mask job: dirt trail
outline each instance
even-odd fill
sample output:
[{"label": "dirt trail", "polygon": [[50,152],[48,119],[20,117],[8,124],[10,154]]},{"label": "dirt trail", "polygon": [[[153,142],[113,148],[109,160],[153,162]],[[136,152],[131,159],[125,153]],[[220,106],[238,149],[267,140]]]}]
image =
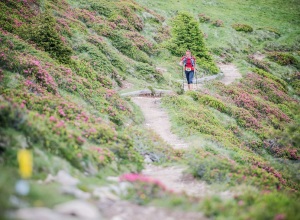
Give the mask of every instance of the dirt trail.
[{"label": "dirt trail", "polygon": [[237,79],[243,78],[242,77],[242,76],[234,64],[230,64],[231,63],[227,64],[218,64],[218,66],[221,70],[223,72],[224,76],[220,81],[226,85],[228,85],[235,81]]},{"label": "dirt trail", "polygon": [[[196,180],[190,175],[184,174],[185,167],[161,167],[148,164],[145,168],[142,173],[146,175],[150,176],[161,181],[168,189],[173,191],[177,193],[184,192],[188,195],[198,197],[202,197],[211,193],[207,184],[198,180]],[[167,113],[161,106],[160,98],[140,97],[133,97],[132,99],[134,103],[138,105],[141,109],[144,115],[145,119],[145,125],[148,126],[161,136],[162,139],[164,140],[175,149],[184,149],[188,148],[188,144],[186,143],[177,136],[171,132],[171,125],[169,117]],[[218,64],[219,67],[225,76],[219,81],[227,85],[242,77],[235,65],[231,64]],[[194,89],[200,89],[203,85],[198,83],[197,88],[194,84]],[[223,192],[223,196],[227,197],[229,192]]]},{"label": "dirt trail", "polygon": [[150,176],[161,181],[169,190],[171,190],[176,193],[185,193],[190,196],[200,198],[205,196],[210,193],[209,186],[204,182],[195,179],[192,175],[184,173],[185,169],[184,167],[175,166],[167,167],[162,167],[150,165],[146,165],[146,169],[144,169],[142,173],[145,175]]},{"label": "dirt trail", "polygon": [[[222,77],[219,81],[226,85],[228,85],[232,83],[237,79],[243,78],[239,71],[234,64],[230,63],[227,64],[218,64],[218,66],[223,74],[223,79]],[[208,81],[216,79],[214,77],[206,79],[207,77],[202,77],[202,78],[198,76],[198,83],[194,83],[193,86],[193,90],[203,89],[204,84],[202,84]],[[263,59],[264,57],[264,55],[257,55],[256,53],[256,58],[259,59]],[[188,87],[187,83],[184,83],[184,91],[188,91]],[[204,79],[205,79],[205,80],[201,82],[201,79]]]},{"label": "dirt trail", "polygon": [[[184,174],[185,167],[174,167],[176,166],[167,167],[153,166],[155,165],[148,164],[142,172],[144,174],[152,177],[161,181],[168,189],[177,193],[185,192],[187,194],[191,196],[200,197],[204,196],[208,190],[208,186],[203,182],[196,180],[190,175]],[[168,115],[162,107],[161,108],[160,98],[138,97],[131,98],[141,109],[144,115],[145,119],[145,125],[148,126],[160,135],[163,140],[164,140],[175,149],[184,149],[188,147],[188,144],[186,143],[177,136],[171,132],[171,124]]]},{"label": "dirt trail", "polygon": [[161,108],[160,103],[160,98],[138,97],[133,97],[132,99],[136,105],[137,104],[140,107],[144,115],[145,119],[145,125],[152,129],[153,130],[164,140],[175,149],[182,148],[186,148],[188,147],[186,143],[179,139],[176,135],[171,132],[171,125],[169,117],[167,113]]}]

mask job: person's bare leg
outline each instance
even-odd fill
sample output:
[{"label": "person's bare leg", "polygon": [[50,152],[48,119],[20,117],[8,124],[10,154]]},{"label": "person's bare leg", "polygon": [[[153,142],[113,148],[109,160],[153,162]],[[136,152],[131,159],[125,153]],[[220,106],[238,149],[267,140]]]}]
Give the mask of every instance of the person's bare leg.
[{"label": "person's bare leg", "polygon": [[188,88],[189,90],[193,90],[193,88],[192,84],[188,84]]}]

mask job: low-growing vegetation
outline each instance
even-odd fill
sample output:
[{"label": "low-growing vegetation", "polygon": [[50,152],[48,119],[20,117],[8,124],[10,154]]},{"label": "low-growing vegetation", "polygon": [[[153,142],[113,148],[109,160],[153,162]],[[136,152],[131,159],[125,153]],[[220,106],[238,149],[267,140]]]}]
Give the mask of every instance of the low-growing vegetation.
[{"label": "low-growing vegetation", "polygon": [[272,52],[268,54],[268,58],[273,61],[281,65],[293,65],[297,67],[298,69],[300,66],[298,65],[300,65],[299,61],[292,55],[288,53],[280,52]]},{"label": "low-growing vegetation", "polygon": [[233,24],[232,27],[233,28],[237,31],[249,32],[253,32],[253,29],[250,25],[237,23],[235,24]]},{"label": "low-growing vegetation", "polygon": [[[299,219],[299,196],[300,124],[299,101],[300,91],[299,54],[300,47],[297,18],[299,7],[294,1],[246,1],[240,5],[230,0],[218,1],[183,1],[106,0],[31,0],[23,1],[5,0],[0,2],[0,204],[0,215],[4,217],[23,207],[53,207],[57,204],[76,199],[76,196],[62,194],[58,183],[45,183],[46,178],[63,170],[80,180],[79,189],[92,195],[92,190],[102,185],[111,186],[108,176],[120,177],[120,183],[128,182],[127,192],[119,198],[144,206],[166,207],[170,211],[175,210],[199,212],[210,218],[221,219]],[[119,94],[125,91],[144,88],[173,90],[175,94],[162,96],[161,104],[170,116],[173,132],[189,144],[188,149],[174,149],[156,133],[143,124],[144,120],[141,111],[131,100]],[[188,48],[196,58],[198,75],[219,73],[217,62],[236,64],[243,77],[239,81],[226,86],[217,80],[203,83],[196,91],[182,92],[181,68],[176,64]],[[200,198],[172,192],[161,182],[141,174],[146,162],[156,166],[186,166],[183,177],[209,187],[209,191]],[[28,182],[31,188],[27,195],[19,195],[14,186],[20,178],[17,156],[19,151],[25,148],[33,154],[33,172]],[[92,196],[86,201],[96,204],[97,197]],[[254,58],[257,51],[264,55],[262,59]]]}]

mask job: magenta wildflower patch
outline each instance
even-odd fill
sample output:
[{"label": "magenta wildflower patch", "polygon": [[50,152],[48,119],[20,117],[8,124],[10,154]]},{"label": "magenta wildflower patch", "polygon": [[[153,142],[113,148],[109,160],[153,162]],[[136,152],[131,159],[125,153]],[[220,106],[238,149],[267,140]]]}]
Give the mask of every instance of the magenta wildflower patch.
[{"label": "magenta wildflower patch", "polygon": [[141,174],[129,173],[128,174],[124,174],[119,178],[121,182],[122,181],[135,182],[139,182],[143,183],[152,184],[157,186],[164,190],[167,190],[166,186],[163,184],[158,180]]}]

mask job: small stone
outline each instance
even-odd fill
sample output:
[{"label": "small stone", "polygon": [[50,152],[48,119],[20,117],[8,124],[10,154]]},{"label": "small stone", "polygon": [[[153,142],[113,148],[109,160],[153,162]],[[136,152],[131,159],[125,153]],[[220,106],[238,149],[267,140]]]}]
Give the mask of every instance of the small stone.
[{"label": "small stone", "polygon": [[79,200],[76,200],[72,201],[55,206],[54,210],[59,213],[61,214],[74,216],[87,220],[101,220],[102,218],[97,208],[92,204],[84,201]]},{"label": "small stone", "polygon": [[63,186],[61,190],[63,192],[61,193],[72,195],[78,199],[86,200],[90,198],[91,198],[91,194],[83,191],[75,187],[65,186]]},{"label": "small stone", "polygon": [[128,186],[126,182],[120,182],[119,185],[112,185],[110,186],[110,190],[115,193],[115,194],[119,196],[122,195],[126,194],[127,192],[127,187],[128,189],[127,185]]},{"label": "small stone", "polygon": [[132,184],[131,184],[127,182],[120,182],[119,185],[119,187],[121,191],[122,195],[126,195],[128,192],[128,188],[132,187]]},{"label": "small stone", "polygon": [[49,183],[55,181],[55,177],[50,174],[48,174],[48,175],[44,181],[44,183]]},{"label": "small stone", "polygon": [[75,220],[75,218],[71,217],[67,218],[69,217],[62,216],[59,214],[48,208],[40,207],[38,208],[27,208],[19,209],[15,214],[16,219],[25,220],[57,220],[61,219],[68,220]]},{"label": "small stone", "polygon": [[112,217],[112,220],[124,220],[124,218],[120,216],[116,216]]},{"label": "small stone", "polygon": [[63,185],[70,186],[74,186],[78,184],[79,182],[79,180],[71,176],[70,174],[63,170],[60,170],[55,178],[55,180]]},{"label": "small stone", "polygon": [[106,178],[108,181],[115,182],[119,182],[119,177],[110,176]]},{"label": "small stone", "polygon": [[112,193],[110,189],[111,188],[106,187],[103,187],[99,188],[95,188],[92,194],[93,194],[94,197],[98,198],[102,201],[109,199],[110,200],[115,201],[119,200],[119,197]]},{"label": "small stone", "polygon": [[149,155],[145,155],[145,157],[144,162],[147,163],[152,163],[153,162],[150,157]]}]

